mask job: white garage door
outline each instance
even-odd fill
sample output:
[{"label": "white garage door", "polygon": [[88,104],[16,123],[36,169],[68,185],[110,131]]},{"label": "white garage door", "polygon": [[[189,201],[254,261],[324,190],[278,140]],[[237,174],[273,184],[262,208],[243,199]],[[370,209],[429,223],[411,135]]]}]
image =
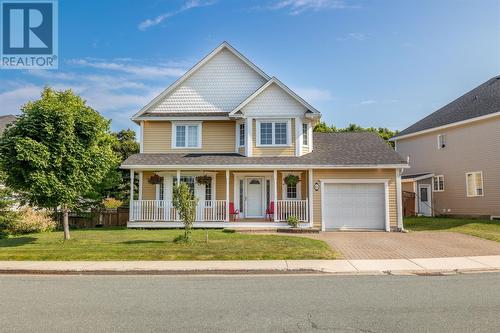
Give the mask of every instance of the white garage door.
[{"label": "white garage door", "polygon": [[323,209],[325,228],[330,229],[346,228],[347,229],[385,229],[385,185],[382,183],[373,183],[339,184],[324,184],[324,194]]}]

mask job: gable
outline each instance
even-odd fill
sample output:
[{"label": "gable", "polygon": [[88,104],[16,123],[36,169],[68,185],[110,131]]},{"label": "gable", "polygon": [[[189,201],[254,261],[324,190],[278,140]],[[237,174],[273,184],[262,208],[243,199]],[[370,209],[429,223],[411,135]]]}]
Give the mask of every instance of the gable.
[{"label": "gable", "polygon": [[240,111],[247,116],[303,116],[308,109],[299,102],[287,92],[275,83],[272,83],[262,91],[245,105]]},{"label": "gable", "polygon": [[147,112],[229,112],[266,82],[264,78],[235,54],[226,48],[224,48],[215,55],[171,92],[157,103]]}]

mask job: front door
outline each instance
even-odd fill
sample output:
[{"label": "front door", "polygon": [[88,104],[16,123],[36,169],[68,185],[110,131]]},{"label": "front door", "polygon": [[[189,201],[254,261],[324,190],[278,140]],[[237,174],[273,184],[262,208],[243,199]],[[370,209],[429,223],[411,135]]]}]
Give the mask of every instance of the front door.
[{"label": "front door", "polygon": [[432,206],[431,195],[431,185],[427,184],[419,184],[418,202],[419,204],[419,214],[421,214],[425,216],[432,216],[432,211],[431,204]]},{"label": "front door", "polygon": [[250,218],[260,218],[264,217],[263,193],[264,185],[264,178],[260,177],[247,177],[246,180],[245,213],[245,217]]}]

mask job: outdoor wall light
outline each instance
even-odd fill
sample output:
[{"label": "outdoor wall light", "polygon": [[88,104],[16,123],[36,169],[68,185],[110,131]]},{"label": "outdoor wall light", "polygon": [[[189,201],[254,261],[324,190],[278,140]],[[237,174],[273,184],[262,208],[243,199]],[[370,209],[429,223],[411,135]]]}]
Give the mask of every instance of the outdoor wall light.
[{"label": "outdoor wall light", "polygon": [[320,183],[318,182],[317,181],[314,185],[314,190],[317,191],[320,189]]}]

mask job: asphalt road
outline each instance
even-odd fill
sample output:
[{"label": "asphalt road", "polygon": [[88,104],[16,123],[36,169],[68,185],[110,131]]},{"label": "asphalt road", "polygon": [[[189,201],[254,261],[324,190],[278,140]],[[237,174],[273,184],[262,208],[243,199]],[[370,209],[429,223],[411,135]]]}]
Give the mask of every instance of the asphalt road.
[{"label": "asphalt road", "polygon": [[148,332],[155,331],[176,332],[283,332],[314,331],[351,332],[500,332],[500,273],[484,273],[447,276],[287,276],[280,275],[264,276],[64,276],[0,275],[0,332]]}]

